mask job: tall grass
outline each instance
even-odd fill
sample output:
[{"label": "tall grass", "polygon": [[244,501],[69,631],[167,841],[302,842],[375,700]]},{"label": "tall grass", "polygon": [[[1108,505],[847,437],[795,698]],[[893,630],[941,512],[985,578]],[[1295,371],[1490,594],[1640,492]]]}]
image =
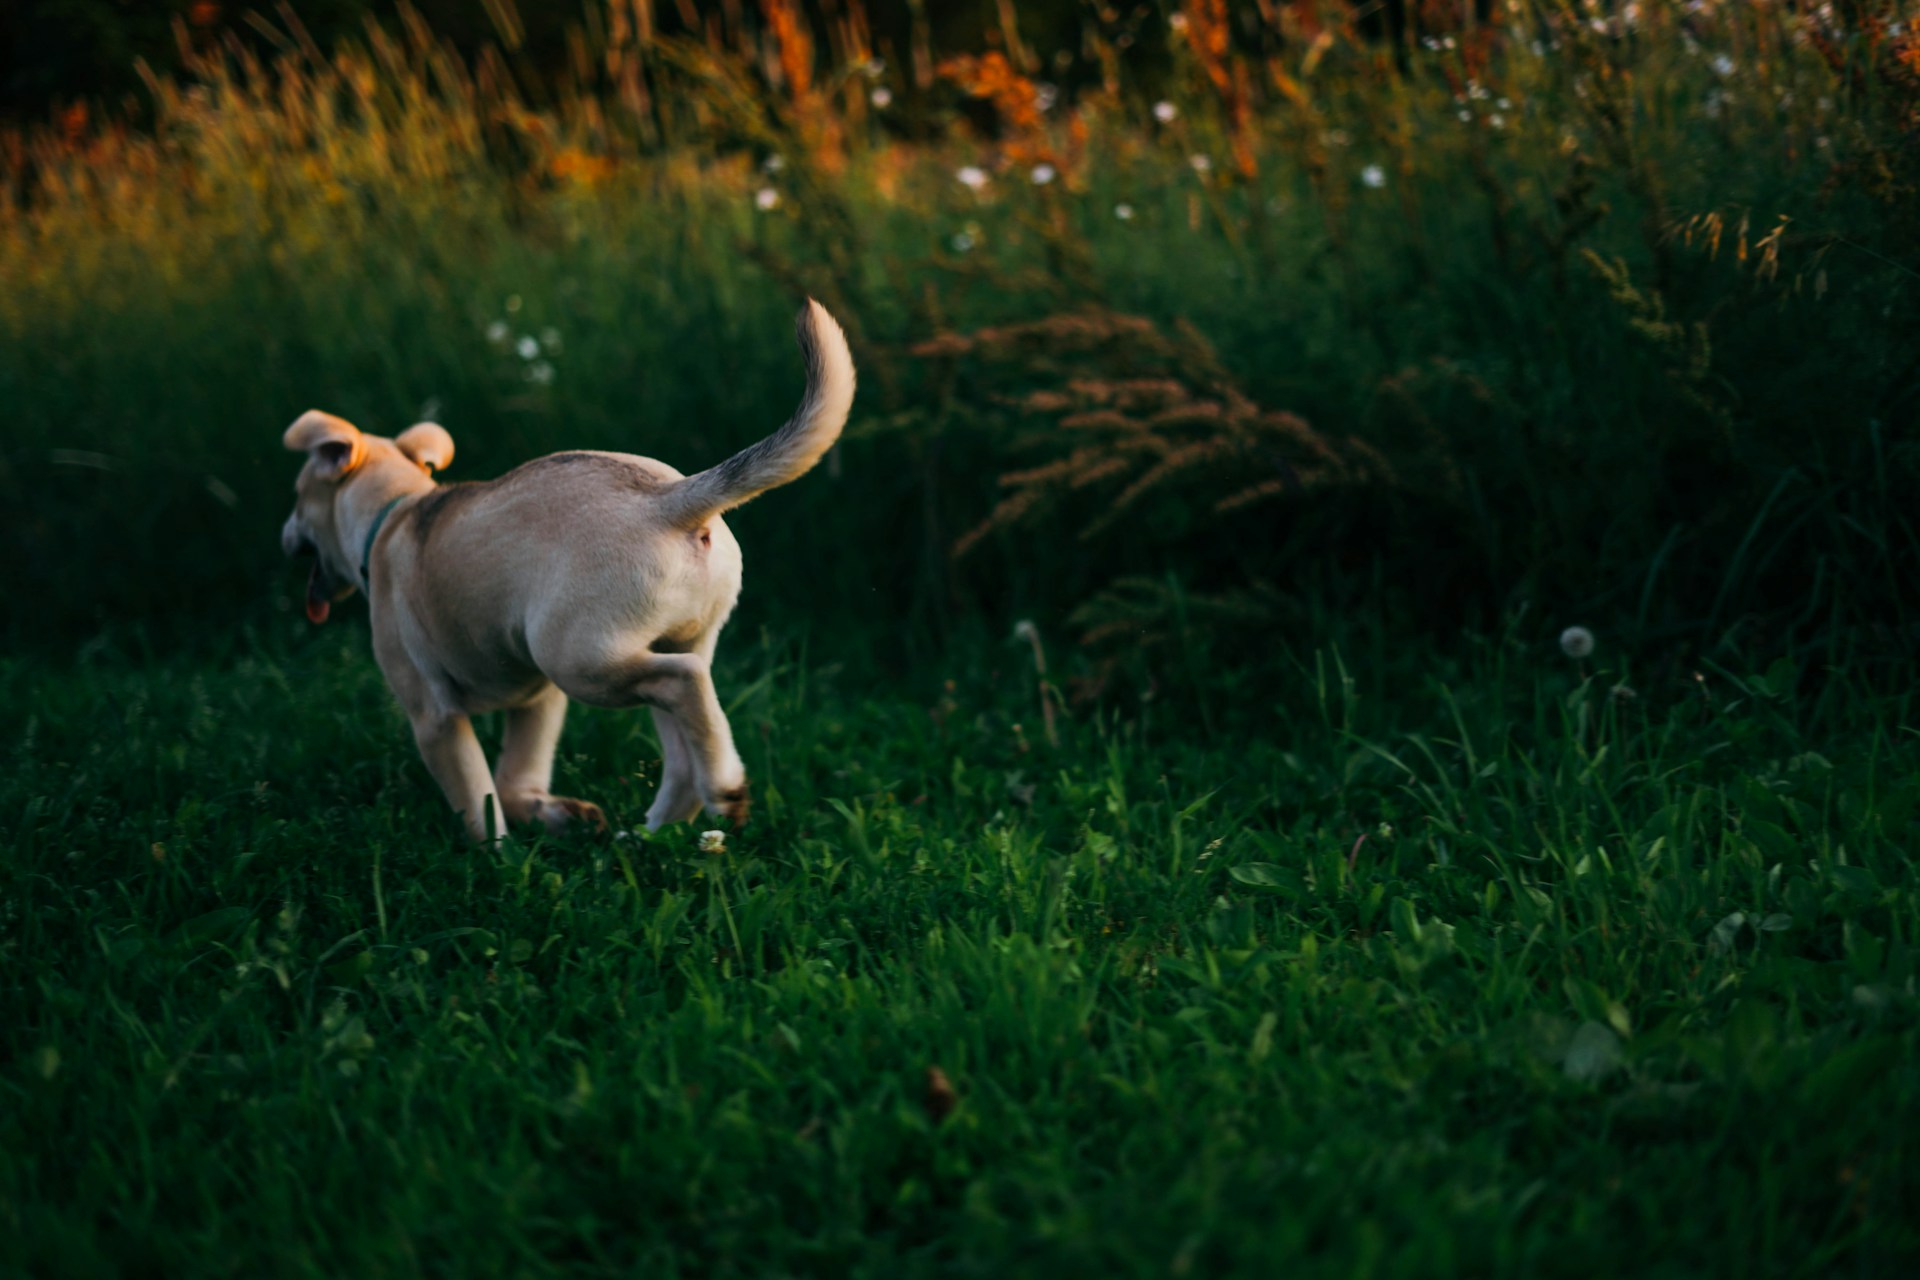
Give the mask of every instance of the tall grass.
[{"label": "tall grass", "polygon": [[[695,39],[653,37],[625,6],[587,10],[574,81],[536,111],[498,54],[464,64],[414,20],[326,53],[287,33],[282,53],[202,52],[184,82],[153,81],[154,131],[15,140],[0,245],[7,582],[17,639],[168,635],[265,613],[276,596],[272,526],[285,497],[277,428],[316,403],[382,431],[438,415],[461,445],[456,475],[485,475],[555,446],[630,448],[696,467],[765,432],[796,390],[781,317],[805,288],[849,321],[865,377],[852,432],[829,474],[742,516],[759,567],[752,607],[859,617],[881,598],[929,637],[966,615],[1066,610],[1128,580],[1160,584],[1082,615],[1172,635],[1175,599],[1232,602],[1256,632],[1299,614],[1294,601],[1369,579],[1412,615],[1488,624],[1517,603],[1582,612],[1654,644],[1816,646],[1868,625],[1891,656],[1910,647],[1916,537],[1897,495],[1913,480],[1913,39],[1883,6],[1505,4],[1491,26],[1433,31],[1399,51],[1366,42],[1335,6],[1274,6],[1274,26],[1230,32],[1217,4],[1170,9],[1150,59],[1092,19],[1085,45],[1105,75],[1065,97],[998,51],[929,68],[875,63],[857,10],[817,33],[789,5],[768,2],[760,20]],[[1387,464],[1305,493],[1293,458],[1225,444],[1235,490],[1265,484],[1261,499],[1218,514],[1219,480],[1162,467],[1127,520],[1107,520],[1124,470],[1068,478],[1052,521],[1007,526],[956,567],[953,548],[999,501],[995,478],[1069,453],[1077,433],[1034,407],[1071,377],[1126,375],[1039,349],[986,368],[937,338],[1091,309],[1193,331],[1218,358],[1223,389],[1326,437],[1358,440]],[[823,582],[788,568],[843,565]]]}]

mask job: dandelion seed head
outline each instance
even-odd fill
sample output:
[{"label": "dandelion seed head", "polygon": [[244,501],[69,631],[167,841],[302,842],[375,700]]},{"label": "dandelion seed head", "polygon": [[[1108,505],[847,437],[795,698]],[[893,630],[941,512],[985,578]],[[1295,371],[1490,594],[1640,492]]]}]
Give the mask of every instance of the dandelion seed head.
[{"label": "dandelion seed head", "polygon": [[1360,174],[1361,180],[1365,186],[1375,189],[1383,188],[1386,184],[1387,178],[1384,168],[1377,164],[1368,164],[1362,169]]},{"label": "dandelion seed head", "polygon": [[541,353],[537,340],[531,336],[523,335],[515,345],[515,352],[524,360],[533,360]]},{"label": "dandelion seed head", "polygon": [[754,201],[757,208],[762,211],[771,211],[780,204],[780,193],[772,187],[763,187],[755,193]]},{"label": "dandelion seed head", "polygon": [[1177,107],[1169,101],[1162,100],[1154,104],[1152,112],[1156,120],[1164,124],[1173,122],[1179,115]]},{"label": "dandelion seed head", "polygon": [[1565,629],[1559,637],[1559,644],[1562,651],[1567,657],[1578,660],[1590,656],[1595,649],[1595,637],[1586,627],[1572,626]]}]

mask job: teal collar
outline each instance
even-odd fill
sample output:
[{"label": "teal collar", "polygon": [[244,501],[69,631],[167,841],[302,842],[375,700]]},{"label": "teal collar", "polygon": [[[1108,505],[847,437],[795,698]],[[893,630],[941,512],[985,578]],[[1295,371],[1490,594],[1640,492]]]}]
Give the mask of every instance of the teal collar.
[{"label": "teal collar", "polygon": [[370,593],[370,557],[376,538],[394,507],[408,495],[403,494],[388,501],[378,512],[364,541],[360,565],[360,572],[363,590]]}]

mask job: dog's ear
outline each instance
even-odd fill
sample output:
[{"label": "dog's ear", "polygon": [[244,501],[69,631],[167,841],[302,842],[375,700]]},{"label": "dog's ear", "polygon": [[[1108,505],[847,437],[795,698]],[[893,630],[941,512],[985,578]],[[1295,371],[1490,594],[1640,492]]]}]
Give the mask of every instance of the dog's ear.
[{"label": "dog's ear", "polygon": [[283,435],[283,444],[289,450],[310,453],[318,462],[321,474],[331,477],[344,476],[356,468],[365,458],[366,448],[361,432],[343,419],[319,410],[309,410],[293,423]]},{"label": "dog's ear", "polygon": [[421,422],[401,433],[395,440],[395,444],[404,455],[431,472],[445,469],[451,463],[454,453],[454,444],[449,433],[437,423]]}]

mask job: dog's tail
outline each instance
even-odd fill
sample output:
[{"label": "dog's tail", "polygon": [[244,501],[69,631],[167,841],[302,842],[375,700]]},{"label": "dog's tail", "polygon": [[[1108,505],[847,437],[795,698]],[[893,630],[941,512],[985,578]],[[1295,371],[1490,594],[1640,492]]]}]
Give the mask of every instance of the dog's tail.
[{"label": "dog's tail", "polygon": [[738,506],[765,491],[790,482],[807,473],[838,438],[850,411],[857,376],[842,328],[820,304],[809,297],[796,319],[797,337],[807,371],[806,393],[794,415],[774,434],[717,465],[683,479],[659,496],[666,522],[677,528],[692,528],[712,516]]}]

